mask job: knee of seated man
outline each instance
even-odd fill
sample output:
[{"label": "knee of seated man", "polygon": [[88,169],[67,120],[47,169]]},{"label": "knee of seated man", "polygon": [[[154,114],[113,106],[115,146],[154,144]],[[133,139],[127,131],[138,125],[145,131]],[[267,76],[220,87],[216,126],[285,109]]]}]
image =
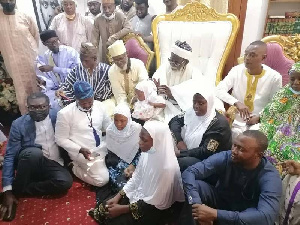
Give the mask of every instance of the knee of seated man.
[{"label": "knee of seated man", "polygon": [[56,181],[56,185],[59,191],[65,191],[69,190],[72,186],[73,182],[73,179],[71,175],[67,170],[66,172],[63,177],[64,178],[59,178],[61,179]]},{"label": "knee of seated man", "polygon": [[29,147],[31,148],[27,148],[22,151],[21,152],[19,155],[19,161],[22,160],[27,160],[33,163],[39,160],[43,157],[43,153],[41,149],[39,148],[33,147]]}]

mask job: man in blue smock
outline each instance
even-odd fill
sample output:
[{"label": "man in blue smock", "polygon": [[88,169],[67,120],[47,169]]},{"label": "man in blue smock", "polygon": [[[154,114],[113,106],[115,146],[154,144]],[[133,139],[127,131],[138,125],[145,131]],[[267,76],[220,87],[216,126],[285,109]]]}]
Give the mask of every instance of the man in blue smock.
[{"label": "man in blue smock", "polygon": [[[183,172],[182,177],[187,201],[183,211],[182,217],[180,222],[185,225],[194,224],[197,222],[202,225],[211,224],[225,225],[229,224],[242,225],[273,225],[276,218],[279,212],[279,201],[281,197],[282,189],[282,185],[280,177],[277,171],[263,155],[268,145],[268,141],[265,135],[259,131],[249,130],[243,133],[236,138],[231,151],[225,151],[214,155],[203,161],[191,166]],[[216,184],[207,183],[207,179],[213,177],[217,177]]]}]

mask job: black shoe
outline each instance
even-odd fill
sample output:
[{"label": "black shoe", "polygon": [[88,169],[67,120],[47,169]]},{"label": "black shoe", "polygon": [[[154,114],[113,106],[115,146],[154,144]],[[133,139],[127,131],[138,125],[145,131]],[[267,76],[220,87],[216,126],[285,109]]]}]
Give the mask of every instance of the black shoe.
[{"label": "black shoe", "polygon": [[[8,217],[8,213],[7,211],[3,218],[3,221],[11,221],[15,219],[16,214],[17,204],[15,203],[13,203],[12,209],[10,217]],[[0,205],[2,205],[4,196],[4,195],[3,191],[1,194],[0,192]]]}]

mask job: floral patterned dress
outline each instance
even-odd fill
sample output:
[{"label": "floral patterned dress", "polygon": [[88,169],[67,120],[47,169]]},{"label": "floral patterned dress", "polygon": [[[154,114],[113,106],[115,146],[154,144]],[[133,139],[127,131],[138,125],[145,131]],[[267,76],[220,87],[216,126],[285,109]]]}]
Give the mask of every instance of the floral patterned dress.
[{"label": "floral patterned dress", "polygon": [[261,123],[260,130],[265,133],[269,140],[269,144],[268,148],[266,152],[266,156],[269,160],[269,161],[275,165],[286,160],[291,160],[300,161],[300,115],[300,96],[293,93],[290,89],[290,85],[288,84],[278,92],[274,96],[272,100],[264,109],[261,115]]},{"label": "floral patterned dress", "polygon": [[261,123],[260,130],[264,132],[267,135],[269,142],[268,148],[266,152],[266,156],[269,160],[279,171],[284,178],[283,180],[283,194],[284,198],[281,199],[281,207],[278,220],[275,224],[280,225],[300,225],[300,176],[293,176],[288,174],[284,177],[284,173],[282,173],[282,168],[279,163],[288,160],[300,161],[300,96],[293,93],[290,89],[290,85],[288,84],[278,92],[275,95],[270,103],[265,108],[261,116]]}]

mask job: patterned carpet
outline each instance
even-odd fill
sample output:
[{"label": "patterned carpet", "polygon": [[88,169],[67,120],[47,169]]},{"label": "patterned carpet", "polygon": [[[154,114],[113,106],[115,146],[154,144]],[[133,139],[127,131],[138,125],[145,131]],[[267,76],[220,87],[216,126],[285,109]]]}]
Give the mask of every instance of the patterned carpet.
[{"label": "patterned carpet", "polygon": [[[46,196],[38,198],[23,198],[19,199],[15,221],[14,219],[12,222],[0,222],[0,224],[15,225],[54,225],[58,224],[69,225],[96,225],[97,223],[87,214],[87,210],[95,206],[95,192],[91,191],[91,186],[86,184],[78,179],[74,178],[73,184],[71,188],[67,194],[63,196],[58,196],[54,197]],[[2,171],[0,171],[0,175],[1,181],[2,179]],[[2,187],[2,180],[0,183],[1,187]]]}]

